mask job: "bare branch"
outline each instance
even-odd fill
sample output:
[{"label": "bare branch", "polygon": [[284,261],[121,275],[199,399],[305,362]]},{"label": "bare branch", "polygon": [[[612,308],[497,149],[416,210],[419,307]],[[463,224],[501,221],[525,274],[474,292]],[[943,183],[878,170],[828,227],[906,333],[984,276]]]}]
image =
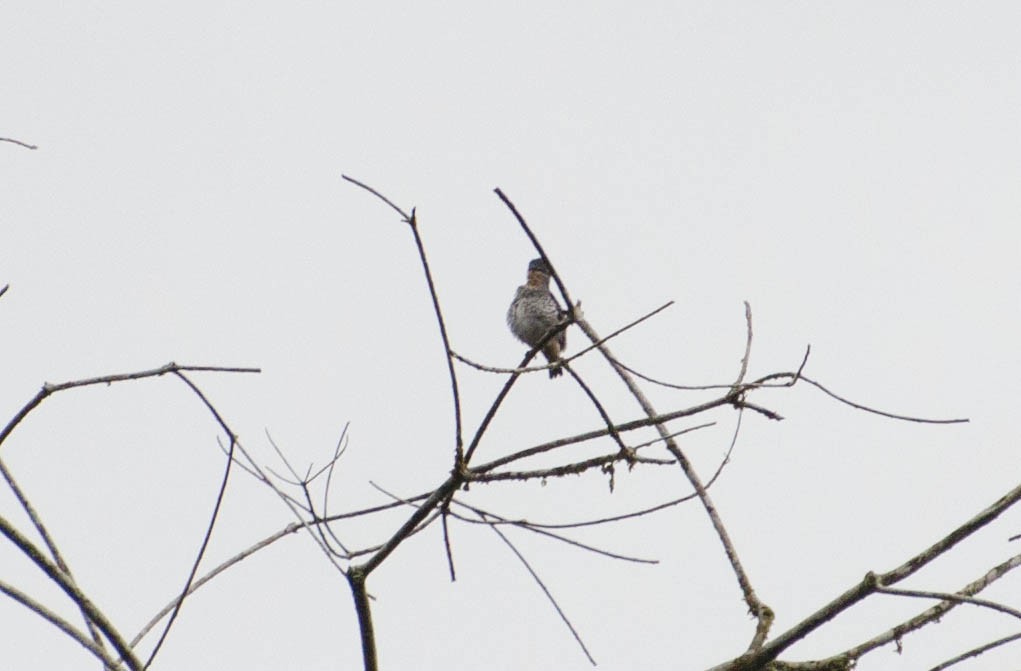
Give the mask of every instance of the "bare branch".
[{"label": "bare branch", "polygon": [[746,347],[741,362],[740,372],[735,382],[732,386],[736,388],[742,384],[747,372],[749,362],[753,336],[752,321],[752,312],[748,301],[744,301],[747,330]]},{"label": "bare branch", "polygon": [[39,549],[20,533],[4,517],[0,516],[0,534],[8,538],[13,544],[45,573],[49,579],[62,589],[65,593],[87,616],[100,629],[132,671],[142,671],[142,665],[118,631],[108,619],[61,569],[46,558]]},{"label": "bare branch", "polygon": [[[553,606],[557,613],[568,628],[576,641],[592,665],[596,667],[596,662],[588,650],[577,631],[572,624],[551,593],[537,573],[521,553],[507,537],[494,525],[489,525],[492,530],[511,550],[527,570]],[[480,516],[485,522],[485,517],[480,514]]]},{"label": "bare branch", "polygon": [[[301,529],[305,525],[298,523],[291,523],[283,529],[263,539],[222,562],[203,576],[193,581],[186,596],[190,595],[219,574],[250,556],[256,552]],[[131,640],[130,644],[133,648],[143,639],[160,620],[175,609],[182,596],[179,594],[153,616]]]},{"label": "bare branch", "polygon": [[836,400],[849,406],[870,413],[890,418],[909,422],[935,424],[946,424],[965,423],[969,422],[969,418],[947,419],[928,419],[897,414],[891,413],[866,406],[849,400],[831,391],[820,383],[805,376],[801,375],[800,378]]},{"label": "bare branch", "polygon": [[[604,428],[547,442],[491,461],[472,469],[473,473],[484,473],[503,465],[531,456],[572,444],[578,443],[609,435],[609,430]],[[691,416],[719,407],[731,404],[728,397],[723,397],[701,404],[659,415],[617,424],[614,426],[618,432],[623,433],[640,428],[662,424],[679,418]],[[675,435],[681,435],[687,431],[673,433],[661,434],[660,440],[664,440]]]},{"label": "bare branch", "polygon": [[574,303],[571,299],[564,284],[556,271],[555,267],[549,259],[537,238],[533,233],[528,225],[515,206],[498,187],[493,190],[496,194],[510,210],[526,235],[529,238],[537,252],[544,261],[551,272],[553,278],[559,289],[564,302],[565,307],[570,310]]},{"label": "bare branch", "polygon": [[[974,605],[991,609],[1021,619],[1021,611],[994,601],[952,593],[891,588],[881,586],[876,589],[878,593],[900,596],[919,598],[933,599]],[[1012,568],[1021,562],[1021,556],[1010,559]]]},{"label": "bare branch", "polygon": [[192,566],[173,612],[170,616],[164,629],[152,650],[145,665],[149,667],[165,641],[177,617],[194,580],[211,538],[223,500],[234,460],[233,455],[234,449],[237,443],[237,437],[211,402],[205,395],[189,378],[179,371],[174,371],[175,375],[187,385],[199,398],[213,416],[221,428],[229,438],[230,444],[222,478],[206,530]]},{"label": "bare branch", "polygon": [[1021,632],[1019,632],[990,642],[972,649],[943,662],[932,668],[928,671],[942,671],[970,658],[978,656],[990,650],[995,648],[1017,640],[1021,640]]},{"label": "bare branch", "polygon": [[107,669],[115,669],[119,667],[118,661],[112,658],[99,642],[91,640],[77,630],[67,621],[27,595],[16,588],[0,580],[0,591],[42,617],[76,641],[99,659]]},{"label": "bare branch", "polygon": [[387,204],[399,214],[400,214],[406,223],[410,222],[411,217],[391,201],[379,192],[373,188],[356,179],[346,175],[342,175],[342,178],[366,190]]},{"label": "bare branch", "polygon": [[[773,613],[758,597],[741,563],[733,544],[717,510],[696,471],[676,442],[670,437],[663,422],[655,422],[654,426],[664,439],[667,449],[673,454],[701,501],[720,540],[742,591],[746,604],[755,617],[758,623],[755,634],[750,645],[750,649],[761,645],[773,620]],[[615,358],[604,343],[599,349],[650,419],[657,416],[655,409],[628,373],[615,363]],[[593,343],[601,339],[584,318],[577,318],[576,323]],[[732,400],[729,395],[722,400],[728,402]]]},{"label": "bare branch", "polygon": [[15,144],[21,146],[30,150],[37,150],[39,146],[29,144],[16,139],[0,137],[0,142],[7,142]]},{"label": "bare branch", "polygon": [[[74,582],[74,576],[37,512],[14,478],[4,461],[0,458],[0,472],[29,518],[31,522],[47,547],[54,562],[70,581]],[[100,631],[89,618],[87,613],[82,609],[85,624],[95,645],[105,653],[105,647]],[[106,667],[111,671],[113,667]]]},{"label": "bare branch", "polygon": [[473,469],[468,481],[475,482],[520,481],[561,477],[568,475],[577,475],[594,468],[601,468],[619,461],[625,461],[631,464],[642,463],[660,465],[672,465],[676,463],[672,460],[666,460],[646,458],[633,456],[629,447],[613,453],[594,457],[577,462],[548,468],[528,471],[510,471],[481,474],[476,475]]},{"label": "bare branch", "polygon": [[453,559],[448,524],[448,518],[451,514],[449,510],[449,501],[453,499],[448,499],[448,502],[444,504],[441,513],[442,528],[445,554],[447,559],[450,578],[451,582],[456,582],[456,572]]},{"label": "bare branch", "polygon": [[261,373],[259,368],[243,368],[179,365],[172,362],[159,368],[131,373],[110,375],[65,382],[56,385],[44,384],[42,389],[24,406],[15,415],[0,432],[0,446],[14,429],[25,417],[48,397],[57,392],[74,388],[161,376],[169,373],[199,371],[237,373]]},{"label": "bare branch", "polygon": [[371,558],[359,567],[351,567],[350,571],[356,569],[366,577],[382,563],[440,503],[455,491],[463,482],[463,476],[458,472],[453,472],[451,476],[432,492],[405,522]]},{"label": "bare branch", "polygon": [[[759,600],[743,568],[732,543],[716,509],[693,467],[673,439],[668,437],[668,432],[663,424],[656,422],[655,427],[665,441],[667,449],[674,455],[701,500],[722,544],[736,576],[748,606],[757,619],[759,625],[749,649],[760,646],[765,637],[773,617],[772,611]],[[563,282],[536,237],[514,205],[499,188],[496,193],[511,211],[541,257],[546,262],[567,306],[574,305]],[[658,414],[628,373],[617,365],[605,342],[598,347],[612,367],[616,371],[648,417],[653,417]],[[582,316],[576,307],[572,313],[573,320],[594,344],[602,340]]]},{"label": "bare branch", "polygon": [[588,397],[604,421],[606,425],[608,433],[618,445],[622,453],[632,460],[634,455],[624,443],[612,420],[605,409],[602,404],[590,388],[581,378],[574,369],[564,362],[561,366],[566,369]]},{"label": "bare branch", "polygon": [[[493,418],[515,382],[519,378],[520,374],[515,372],[508,377],[500,391],[493,401],[470,442],[462,463],[466,465],[470,462],[485,432]],[[528,362],[536,355],[543,342],[540,345],[528,352],[523,359],[519,367],[527,366]]]},{"label": "bare branch", "polygon": [[[334,454],[328,465],[326,481],[323,491],[323,501],[322,505],[323,511],[322,518],[328,518],[328,501],[331,488],[332,476],[334,469],[340,458],[346,451],[348,443],[347,440],[347,432],[350,424],[345,424],[340,437],[337,443]],[[345,553],[350,552],[335,534],[330,524],[324,521],[323,525],[331,537]],[[311,478],[314,480],[322,471],[321,471]]]},{"label": "bare branch", "polygon": [[[938,621],[949,611],[981,591],[1007,573],[1021,564],[1021,555],[1017,555],[986,572],[982,576],[963,587],[955,593],[941,596],[942,602],[876,636],[871,639],[849,649],[837,656],[856,660],[867,653],[891,642],[899,640],[906,634]],[[888,590],[891,588],[882,588],[876,591]]]},{"label": "bare branch", "polygon": [[[876,592],[879,587],[892,585],[910,576],[975,532],[991,522],[1021,499],[1021,484],[1008,492],[994,503],[923,551],[889,572],[880,575],[870,572],[858,583],[756,651],[714,668],[721,671],[728,669],[760,668],[765,664],[774,660],[786,649],[841,613]],[[1021,558],[1019,554],[991,571],[983,580],[1002,569],[1011,570]],[[858,647],[869,646],[874,642],[869,642]],[[857,647],[848,653],[857,652]]]},{"label": "bare branch", "polygon": [[[606,342],[652,317],[674,304],[674,301],[669,301],[661,306],[611,333],[599,342],[591,345],[568,357],[562,359],[564,363],[569,363],[594,350],[598,349],[599,345]],[[460,361],[479,370],[496,373],[520,373],[543,371],[560,365],[560,362],[551,363],[546,365],[522,368],[502,368],[484,365],[471,360],[451,350],[451,355]]]},{"label": "bare branch", "polygon": [[452,350],[438,296],[418,227],[416,213],[413,207],[410,217],[377,191],[359,181],[345,175],[341,175],[344,179],[366,190],[375,195],[401,214],[405,221],[411,228],[428,287],[444,348],[453,398],[455,421],[455,457],[458,463],[462,461],[463,447],[461,408],[458,384],[452,357]]},{"label": "bare branch", "polygon": [[647,559],[620,554],[592,546],[570,538],[561,534],[554,533],[535,526],[526,521],[518,520],[511,520],[454,499],[454,503],[471,511],[477,515],[484,517],[485,521],[474,520],[452,512],[450,513],[458,519],[470,524],[501,525],[509,525],[529,531],[599,555],[613,559],[635,563],[648,564],[658,564],[660,560]]}]

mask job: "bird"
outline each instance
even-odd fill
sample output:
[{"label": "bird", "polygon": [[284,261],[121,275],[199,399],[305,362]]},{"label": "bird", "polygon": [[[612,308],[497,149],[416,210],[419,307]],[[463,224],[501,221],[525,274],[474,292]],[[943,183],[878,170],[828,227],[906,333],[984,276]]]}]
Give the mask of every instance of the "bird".
[{"label": "bird", "polygon": [[[549,290],[549,283],[551,272],[548,263],[542,258],[531,260],[528,266],[526,283],[517,288],[514,298],[508,309],[506,319],[511,332],[520,340],[531,347],[537,347],[551,331],[564,322],[566,315]],[[543,344],[542,351],[549,363],[556,363],[561,361],[560,353],[566,348],[566,334],[564,329]],[[562,365],[551,367],[549,373],[550,379],[562,375]]]}]

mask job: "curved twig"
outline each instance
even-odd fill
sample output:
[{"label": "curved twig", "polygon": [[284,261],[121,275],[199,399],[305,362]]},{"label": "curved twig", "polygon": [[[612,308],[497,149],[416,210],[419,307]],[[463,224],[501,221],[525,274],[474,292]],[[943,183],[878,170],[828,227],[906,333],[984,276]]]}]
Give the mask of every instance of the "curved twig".
[{"label": "curved twig", "polygon": [[37,150],[39,146],[35,145],[29,144],[19,140],[11,138],[6,138],[0,137],[0,141],[12,143],[21,146],[30,150]]},{"label": "curved twig", "polygon": [[457,379],[452,357],[452,350],[438,296],[418,227],[415,208],[412,209],[410,216],[388,199],[374,189],[359,181],[346,175],[341,175],[344,179],[368,191],[382,200],[399,213],[411,229],[425,276],[444,347],[453,398],[455,421],[455,454],[458,464],[462,461],[463,448],[461,406]]},{"label": "curved twig", "polygon": [[205,395],[189,378],[179,371],[173,373],[181,380],[195,393],[210,412],[228,437],[230,442],[226,463],[211,515],[199,549],[174,609],[154,647],[151,651],[145,665],[145,669],[149,667],[165,641],[177,617],[190,590],[209,543],[222,505],[232,466],[234,449],[237,443],[237,436],[226,423],[224,419]]},{"label": "curved twig", "polygon": [[884,411],[860,404],[845,398],[833,392],[818,382],[805,376],[801,375],[800,378],[832,398],[853,408],[877,415],[908,422],[932,424],[947,424],[966,423],[970,421],[968,418],[946,419],[929,419],[897,414]]}]

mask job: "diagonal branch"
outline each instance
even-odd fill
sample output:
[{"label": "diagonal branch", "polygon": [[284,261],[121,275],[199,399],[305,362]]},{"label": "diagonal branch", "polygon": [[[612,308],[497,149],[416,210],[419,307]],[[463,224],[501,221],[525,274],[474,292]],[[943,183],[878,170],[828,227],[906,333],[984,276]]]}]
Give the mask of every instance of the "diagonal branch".
[{"label": "diagonal branch", "polygon": [[[588,650],[577,631],[557,602],[538,574],[523,555],[497,526],[490,524],[490,528],[511,550],[530,574],[552,605],[561,619],[567,627],[589,661],[595,667],[596,662]],[[486,521],[485,516],[477,512],[482,520]]]},{"label": "diagonal branch", "polygon": [[[773,611],[759,599],[742,565],[732,542],[715,506],[694,467],[669,433],[662,422],[655,422],[654,426],[663,438],[667,448],[677,460],[703,505],[718,536],[737,579],[747,605],[757,620],[756,632],[750,645],[750,650],[759,647],[765,639],[773,619]],[[623,381],[649,418],[658,417],[655,409],[628,373],[615,363],[615,358],[604,343],[599,349]],[[600,341],[599,336],[583,317],[577,316],[575,322],[592,342]],[[729,395],[721,400],[730,403],[734,398]]]},{"label": "diagonal branch", "polygon": [[[99,641],[91,640],[77,630],[67,621],[60,617],[25,593],[0,580],[0,591],[42,617],[61,631],[68,635],[98,658],[107,669],[115,669],[120,667],[118,661],[111,657],[102,645],[101,638]],[[93,624],[88,619],[89,625]]]},{"label": "diagonal branch", "polygon": [[1021,631],[987,643],[969,650],[943,662],[932,668],[928,671],[942,671],[961,662],[973,657],[976,657],[992,649],[1017,640],[1021,640]]},{"label": "diagonal branch", "polygon": [[558,287],[565,304],[565,307],[569,312],[574,304],[569,295],[565,285],[562,281],[538,240],[524,219],[515,206],[498,187],[493,190],[496,194],[510,210],[540,256],[545,262],[550,270],[553,278]]},{"label": "diagonal branch", "polygon": [[[944,594],[929,597],[942,599],[941,603],[934,605],[921,613],[864,642],[845,651],[837,656],[857,660],[865,654],[886,644],[901,639],[904,635],[931,623],[939,621],[943,615],[961,603],[969,602],[976,603],[985,600],[974,600],[972,597],[1013,569],[1021,565],[1021,555],[1015,555],[952,594]],[[1018,617],[1021,613],[1009,612],[1014,609],[1008,609],[1008,614]],[[881,588],[877,591],[891,592],[890,588]],[[990,602],[978,605],[986,605]]]},{"label": "diagonal branch", "polygon": [[841,613],[878,591],[880,587],[893,585],[913,574],[995,519],[1021,499],[1021,485],[1017,485],[985,509],[923,551],[910,558],[899,566],[884,574],[869,573],[858,583],[759,649],[715,668],[719,671],[730,669],[757,669],[774,660],[786,649]]},{"label": "diagonal branch", "polygon": [[42,552],[4,518],[0,515],[0,533],[10,541],[46,574],[48,578],[64,591],[67,595],[103,633],[117,652],[133,671],[141,671],[143,667],[131,648],[108,619],[63,571],[55,564],[46,559]]},{"label": "diagonal branch", "polygon": [[[761,646],[767,635],[773,619],[773,613],[757,596],[741,563],[717,510],[693,466],[662,424],[656,422],[655,427],[663,439],[668,450],[674,455],[702,503],[724,548],[750,611],[754,614],[758,623],[749,649],[755,649]],[[565,285],[529,226],[513,204],[499,188],[496,193],[511,211],[539,254],[548,265],[552,276],[560,290],[566,305],[571,310],[573,319],[593,344],[603,340],[582,316],[580,308],[571,301]],[[658,414],[648,399],[634,381],[630,374],[618,365],[605,342],[598,348],[650,419]],[[733,392],[728,397],[728,402],[739,400]],[[745,360],[742,367],[742,378],[747,364]],[[749,315],[749,341],[751,324]]]},{"label": "diagonal branch", "polygon": [[[37,512],[7,467],[4,461],[0,458],[0,472],[48,549],[51,557],[58,568],[65,573],[69,580],[75,581],[70,569]],[[94,623],[90,620],[87,613],[82,610],[86,627],[89,631],[95,645],[105,653],[104,645],[101,633]],[[112,671],[116,665],[106,667]]]},{"label": "diagonal branch", "polygon": [[[484,473],[506,464],[568,445],[595,439],[609,435],[609,429],[603,428],[546,442],[491,461],[472,469],[476,473]],[[729,397],[722,397],[695,406],[621,423],[615,425],[617,432],[622,433],[645,427],[654,426],[684,417],[696,415],[718,407],[728,405],[732,402]],[[687,431],[676,433],[667,433],[667,437],[671,437]],[[666,440],[661,433],[659,440]]]}]

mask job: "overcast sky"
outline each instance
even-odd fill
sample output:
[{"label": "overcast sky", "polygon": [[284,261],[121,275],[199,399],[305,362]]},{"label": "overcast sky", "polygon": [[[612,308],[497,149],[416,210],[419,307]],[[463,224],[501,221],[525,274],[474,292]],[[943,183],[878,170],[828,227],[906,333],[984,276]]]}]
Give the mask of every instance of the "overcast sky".
[{"label": "overcast sky", "polygon": [[[300,468],[325,462],[348,421],[350,442],[333,484],[331,512],[388,502],[370,480],[403,497],[436,487],[449,473],[453,443],[450,393],[442,349],[412,238],[391,210],[339,176],[357,176],[417,213],[455,350],[488,365],[513,366],[525,351],[506,330],[504,312],[534,252],[492,189],[500,186],[525,215],[594,328],[606,333],[671,299],[676,305],[612,344],[622,360],[648,374],[682,384],[727,383],[737,375],[745,338],[742,300],[751,302],[755,327],[750,376],[795,369],[811,343],[807,374],[858,402],[904,414],[972,420],[952,427],[906,424],[854,411],[807,387],[758,393],[751,399],[784,415],[783,423],[747,415],[732,461],[711,491],[760,597],[777,612],[777,634],[872,571],[892,569],[1017,484],[1021,173],[1021,8],[1015,3],[559,3],[223,3],[57,3],[13,1],[2,5],[0,135],[39,145],[36,151],[0,142],[0,266],[1,425],[46,382],[151,368],[169,362],[262,367],[263,374],[194,376],[261,464],[277,464],[266,431]],[[183,585],[223,472],[215,423],[180,383],[159,379],[61,394],[45,402],[3,446],[3,455],[47,523],[83,587],[130,637]],[[700,669],[744,651],[753,631],[738,588],[702,509],[694,503],[633,522],[573,534],[615,552],[661,560],[654,566],[621,563],[523,533],[509,533],[557,597],[602,669]],[[432,528],[402,546],[370,580],[382,669],[587,669],[589,664],[516,557],[485,528],[452,526],[458,581],[449,583],[440,531]],[[153,669],[351,669],[361,662],[348,587],[308,538],[295,536],[257,554],[199,592],[185,607]],[[472,489],[464,498],[506,516],[560,523],[633,510],[689,492],[679,468],[618,470],[612,495],[605,475]],[[600,425],[599,417],[571,379],[531,375],[518,384],[479,452],[481,460]],[[1021,626],[1005,615],[961,608],[939,625],[863,658],[860,671],[921,669]],[[13,601],[0,599],[0,657],[9,669],[95,667],[78,646]],[[271,492],[236,472],[205,566],[210,567],[291,521]],[[1014,511],[911,580],[911,588],[954,591],[1020,550],[1021,512]],[[879,596],[784,655],[793,660],[834,654],[926,608],[930,603]],[[736,414],[723,410],[706,418],[719,423],[682,441],[700,473],[712,473],[730,441]],[[0,544],[0,574],[73,619],[73,609],[19,554]],[[641,414],[605,364],[592,355],[575,363],[619,422]],[[459,366],[467,432],[476,427],[503,378]],[[378,543],[400,525],[406,512],[336,529],[351,546]],[[712,394],[647,389],[663,411],[698,403]],[[959,668],[1001,670],[1021,658],[1016,645]],[[1020,578],[1008,576],[983,595],[1019,606]],[[3,492],[0,513],[28,530],[11,494]],[[575,460],[612,449],[608,441],[562,454]],[[584,339],[572,328],[569,350]]]}]

